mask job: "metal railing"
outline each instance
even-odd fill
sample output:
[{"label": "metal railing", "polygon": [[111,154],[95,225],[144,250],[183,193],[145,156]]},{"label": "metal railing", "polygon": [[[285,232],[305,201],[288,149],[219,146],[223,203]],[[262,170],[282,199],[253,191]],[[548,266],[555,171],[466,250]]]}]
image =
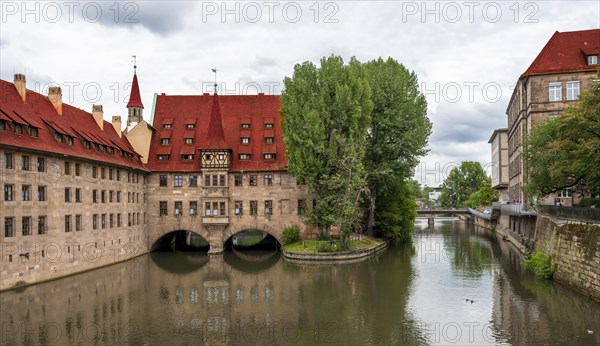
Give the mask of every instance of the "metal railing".
[{"label": "metal railing", "polygon": [[539,213],[549,215],[560,218],[574,219],[579,220],[600,221],[600,208],[594,208],[572,207],[562,207],[546,205],[538,206]]}]

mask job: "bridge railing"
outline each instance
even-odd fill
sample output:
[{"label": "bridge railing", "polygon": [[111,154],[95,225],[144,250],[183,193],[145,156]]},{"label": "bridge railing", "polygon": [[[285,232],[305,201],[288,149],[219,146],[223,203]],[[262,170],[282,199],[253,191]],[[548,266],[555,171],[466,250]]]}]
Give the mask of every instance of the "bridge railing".
[{"label": "bridge railing", "polygon": [[600,221],[600,208],[594,208],[572,207],[563,207],[547,205],[543,205],[538,207],[538,211],[542,214],[549,215],[560,218],[574,219],[581,220],[593,221],[597,222]]}]

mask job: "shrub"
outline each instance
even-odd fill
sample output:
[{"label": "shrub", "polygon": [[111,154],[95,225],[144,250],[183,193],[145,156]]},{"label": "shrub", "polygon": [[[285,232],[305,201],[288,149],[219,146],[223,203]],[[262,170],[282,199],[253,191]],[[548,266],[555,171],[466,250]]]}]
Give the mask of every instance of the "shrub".
[{"label": "shrub", "polygon": [[316,248],[318,252],[333,252],[334,250],[333,246],[332,246],[331,242],[327,241],[324,241],[317,243]]},{"label": "shrub", "polygon": [[294,225],[292,226],[286,227],[283,231],[283,239],[284,245],[286,245],[294,243],[298,241],[299,239],[300,231],[298,226]]},{"label": "shrub", "polygon": [[545,279],[551,279],[553,275],[555,270],[555,266],[550,256],[539,250],[536,250],[530,257],[524,261],[524,265],[529,268],[533,269],[536,275],[541,277]]}]

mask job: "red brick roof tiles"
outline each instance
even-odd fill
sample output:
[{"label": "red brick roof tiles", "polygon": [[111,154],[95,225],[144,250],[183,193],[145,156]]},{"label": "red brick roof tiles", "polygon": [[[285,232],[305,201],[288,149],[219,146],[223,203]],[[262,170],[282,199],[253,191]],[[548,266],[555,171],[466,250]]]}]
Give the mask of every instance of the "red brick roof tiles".
[{"label": "red brick roof tiles", "polygon": [[[252,95],[244,96],[230,95],[222,96],[208,95],[186,96],[157,95],[153,125],[157,130],[152,138],[148,166],[152,171],[175,172],[179,171],[184,172],[200,171],[199,151],[194,152],[194,160],[183,160],[179,154],[184,146],[184,138],[191,131],[185,128],[189,118],[196,118],[194,146],[198,149],[230,149],[232,153],[230,171],[275,171],[287,169],[287,161],[282,134],[279,97],[272,95]],[[169,160],[157,160],[157,149],[163,147],[160,140],[163,132],[172,132],[171,141],[169,147],[173,148],[172,154]],[[221,122],[222,138],[217,123],[210,124],[213,116],[217,114],[213,105],[217,104]],[[276,151],[275,159],[265,160],[263,154],[264,147],[268,151]],[[274,128],[265,130],[263,118],[271,118]],[[164,130],[165,119],[170,119],[172,123],[172,130]],[[239,160],[239,154],[251,154],[250,160]],[[249,145],[241,145],[241,137],[250,137]],[[265,144],[264,137],[274,137],[274,144]],[[240,129],[243,123],[251,124],[249,129]]]},{"label": "red brick roof tiles", "polygon": [[[26,102],[23,101],[13,83],[0,79],[0,95],[2,112],[10,120],[0,117],[7,122],[12,121],[22,124],[24,122],[38,128],[38,138],[33,138],[25,131],[21,134],[16,134],[7,125],[5,131],[0,132],[0,145],[65,155],[123,166],[142,170],[146,169],[125,137],[119,137],[111,123],[104,121],[103,130],[100,129],[91,114],[75,107],[63,103],[63,114],[59,115],[46,97],[31,90],[26,90]],[[120,155],[117,150],[112,153],[85,147],[81,140],[77,138],[77,134],[88,140],[120,149],[133,154],[133,160]],[[50,129],[73,137],[73,145],[57,142]]]},{"label": "red brick roof tiles", "polygon": [[551,38],[526,71],[521,75],[521,79],[532,75],[549,74],[568,72],[589,71],[593,71],[597,69],[599,65],[588,65],[587,55],[597,55],[600,51],[600,29],[587,30],[568,32],[555,32]]}]

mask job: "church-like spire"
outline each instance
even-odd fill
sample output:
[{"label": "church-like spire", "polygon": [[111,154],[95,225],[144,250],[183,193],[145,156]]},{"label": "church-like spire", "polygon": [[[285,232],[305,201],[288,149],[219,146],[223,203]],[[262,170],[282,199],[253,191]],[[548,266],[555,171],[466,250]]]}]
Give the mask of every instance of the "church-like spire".
[{"label": "church-like spire", "polygon": [[141,100],[139,86],[137,76],[138,75],[134,72],[133,80],[131,90],[130,97],[129,101],[127,105],[128,108],[133,107],[144,108]]},{"label": "church-like spire", "polygon": [[137,74],[137,68],[136,57],[137,56],[133,55],[134,69],[134,74],[131,89],[130,98],[128,104],[127,103],[128,113],[127,123],[128,129],[130,126],[134,126],[139,123],[143,120],[143,110],[144,108],[141,99],[138,81]]},{"label": "church-like spire", "polygon": [[224,138],[224,132],[223,128],[219,102],[218,99],[218,95],[215,93],[213,96],[213,103],[211,112],[211,116],[208,129],[208,149],[230,149],[230,147],[227,143]]}]

